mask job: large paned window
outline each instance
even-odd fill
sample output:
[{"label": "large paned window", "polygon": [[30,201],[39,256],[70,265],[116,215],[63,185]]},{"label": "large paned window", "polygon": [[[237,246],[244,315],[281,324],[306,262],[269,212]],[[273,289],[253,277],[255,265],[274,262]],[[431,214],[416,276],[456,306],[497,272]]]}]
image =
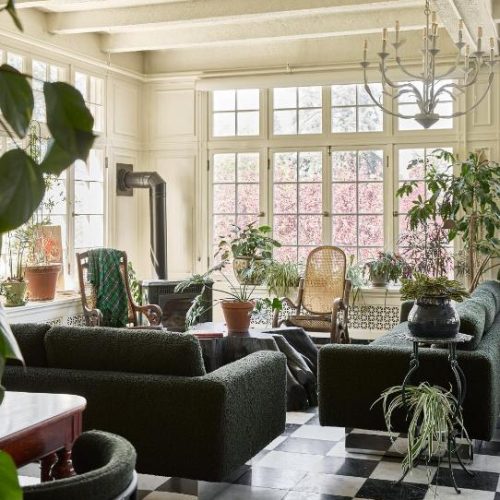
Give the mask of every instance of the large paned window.
[{"label": "large paned window", "polygon": [[[350,85],[333,85],[331,88],[331,101],[332,105],[331,116],[331,129],[333,133],[372,132],[378,132],[383,130],[383,117],[382,110],[374,104],[371,98],[361,84],[354,84]],[[381,101],[382,97],[382,84],[371,84],[370,89],[374,97]]]},{"label": "large paned window", "polygon": [[273,153],[273,219],[274,237],[284,245],[275,251],[275,257],[281,260],[293,260],[304,261],[312,247],[322,244],[322,194],[323,164],[321,151],[282,151]]},{"label": "large paned window", "polygon": [[273,127],[274,135],[320,134],[322,131],[322,87],[315,86],[313,87],[299,87],[277,88],[273,89]]},{"label": "large paned window", "polygon": [[[406,171],[407,163],[417,155],[426,155],[435,148],[428,145],[429,132],[414,128],[410,140],[402,125],[399,129],[397,120],[388,120],[366,91],[363,84],[353,83],[324,86],[277,86],[271,89],[256,91],[253,101],[243,93],[249,90],[224,90],[211,92],[207,152],[210,159],[209,178],[209,258],[221,236],[226,234],[233,224],[242,225],[251,221],[271,225],[274,237],[283,245],[274,251],[275,259],[303,262],[312,248],[321,244],[338,246],[360,263],[376,257],[380,250],[394,251],[398,249],[398,238],[406,226],[406,215],[412,200],[400,201],[393,196],[403,180],[415,179],[420,183],[418,192],[425,194],[423,187],[423,171]],[[253,138],[241,137],[239,121],[241,113],[255,113],[255,123],[261,125]],[[453,120],[444,120],[433,137],[433,143],[450,145],[454,133],[445,127],[453,127]],[[390,102],[390,96],[383,94],[381,83],[372,83],[369,90],[384,106]],[[452,113],[453,105],[449,96],[444,96],[437,112]],[[412,114],[416,103],[401,98],[399,106],[402,111]],[[253,105],[241,105],[242,100]]]},{"label": "large paned window", "polygon": [[222,153],[214,154],[212,158],[212,225],[212,241],[214,250],[221,237],[227,235],[234,228],[234,224],[242,226],[254,221],[258,220],[260,211],[259,207],[260,175],[260,154],[256,152],[242,152],[240,153]]},{"label": "large paned window", "polygon": [[232,90],[214,91],[212,94],[212,133],[214,137],[255,136],[259,136],[259,116],[260,98],[258,89],[242,89],[240,90]]},{"label": "large paned window", "polygon": [[94,131],[99,132],[104,132],[104,79],[90,75],[82,72],[76,71],[74,77],[74,85],[81,93],[94,118]]},{"label": "large paned window", "polygon": [[45,101],[43,91],[43,83],[48,82],[63,81],[65,78],[65,72],[63,68],[59,66],[38,60],[32,59],[32,72],[33,78],[32,83],[34,102],[33,118],[39,122],[46,122],[46,118]]},{"label": "large paned window", "polygon": [[383,150],[351,150],[349,151],[334,151],[331,156],[332,180],[332,243],[343,248],[347,255],[354,255],[359,262],[375,256],[377,252],[384,248],[384,240],[383,159]]}]

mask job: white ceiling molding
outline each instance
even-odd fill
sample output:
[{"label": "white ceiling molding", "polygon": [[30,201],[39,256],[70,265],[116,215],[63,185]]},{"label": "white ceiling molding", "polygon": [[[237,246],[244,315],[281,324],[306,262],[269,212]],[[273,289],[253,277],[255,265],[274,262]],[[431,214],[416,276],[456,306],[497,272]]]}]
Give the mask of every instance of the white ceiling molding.
[{"label": "white ceiling molding", "polygon": [[130,31],[144,31],[167,27],[191,26],[197,24],[226,24],[246,22],[250,23],[280,19],[285,20],[295,17],[309,19],[313,16],[349,13],[354,15],[364,13],[368,15],[374,10],[401,9],[419,6],[421,0],[289,0],[254,0],[248,1],[226,0],[205,0],[201,2],[184,2],[126,8],[107,8],[96,11],[90,10],[52,14],[48,18],[49,30],[53,33],[60,34],[92,32],[120,33]]},{"label": "white ceiling molding", "polygon": [[257,40],[261,41],[307,39],[378,33],[385,27],[395,25],[396,19],[400,21],[402,30],[414,30],[423,28],[425,19],[419,8],[395,9],[373,11],[370,15],[352,15],[352,13],[333,14],[294,19],[265,21],[257,23],[247,23],[243,22],[224,25],[156,29],[152,31],[132,33],[119,33],[108,35],[102,35],[102,50],[109,52],[120,52],[158,50],[183,48],[188,47],[252,42]]},{"label": "white ceiling molding", "polygon": [[36,8],[48,12],[68,12],[92,9],[115,8],[125,8],[137,6],[178,2],[189,2],[193,0],[15,0],[16,9]]}]

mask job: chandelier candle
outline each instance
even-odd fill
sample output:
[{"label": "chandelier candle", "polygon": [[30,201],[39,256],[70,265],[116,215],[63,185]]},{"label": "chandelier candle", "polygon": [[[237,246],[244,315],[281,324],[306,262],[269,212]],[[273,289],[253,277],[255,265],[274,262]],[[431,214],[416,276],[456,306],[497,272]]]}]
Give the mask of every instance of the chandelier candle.
[{"label": "chandelier candle", "polygon": [[[440,51],[438,46],[439,30],[436,12],[431,12],[430,0],[426,0],[424,11],[426,22],[422,37],[422,68],[420,72],[407,69],[403,64],[398,51],[405,41],[400,38],[400,23],[396,20],[395,33],[395,42],[391,43],[395,53],[395,68],[408,77],[409,82],[397,82],[388,75],[387,59],[390,54],[387,52],[388,30],[384,28],[382,34],[382,50],[378,54],[380,61],[378,65],[381,75],[380,79],[384,88],[384,95],[391,96],[393,101],[397,101],[400,97],[405,97],[408,102],[414,102],[419,111],[415,115],[409,115],[393,111],[397,106],[386,106],[373,96],[367,79],[367,68],[371,65],[367,58],[367,40],[364,44],[362,65],[364,77],[364,88],[376,106],[388,114],[406,119],[413,119],[426,129],[431,127],[441,118],[449,119],[466,114],[478,106],[490,91],[494,75],[494,65],[498,62],[495,58],[495,38],[491,37],[489,58],[482,48],[483,27],[478,27],[477,33],[476,50],[471,53],[469,45],[463,42],[464,22],[460,19],[458,27],[458,41],[454,43],[458,51],[455,63],[440,73],[437,70],[437,58]],[[455,102],[460,94],[465,94],[467,88],[476,83],[480,72],[483,68],[489,68],[488,84],[482,95],[468,108],[447,114],[438,114],[438,106],[442,98],[452,98]]]}]

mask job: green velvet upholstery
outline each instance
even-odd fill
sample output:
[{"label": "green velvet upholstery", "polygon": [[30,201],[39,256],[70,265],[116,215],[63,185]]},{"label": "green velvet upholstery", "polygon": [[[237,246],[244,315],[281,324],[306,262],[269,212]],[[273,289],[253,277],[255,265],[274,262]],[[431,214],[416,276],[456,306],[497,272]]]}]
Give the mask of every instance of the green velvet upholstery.
[{"label": "green velvet upholstery", "polygon": [[[25,362],[28,366],[36,366],[40,367],[47,366],[47,359],[44,344],[44,336],[51,327],[49,324],[39,324],[21,323],[19,324],[12,324],[11,328],[23,355]],[[8,360],[8,364],[20,364],[20,362],[16,360]]]},{"label": "green velvet upholstery", "polygon": [[498,313],[496,305],[495,297],[491,291],[482,287],[475,290],[472,294],[470,300],[481,303],[485,310],[485,331],[490,329],[491,325],[492,325],[496,315]]},{"label": "green velvet upholstery", "polygon": [[[194,377],[112,371],[50,367],[45,368],[12,366],[6,367],[3,380],[5,387],[10,390],[76,394],[87,398],[87,407],[83,415],[83,429],[98,429],[118,434],[129,440],[137,451],[137,470],[142,473],[214,481],[222,480],[256,454],[284,430],[286,413],[286,358],[281,352],[259,351],[208,374]],[[130,357],[141,356],[141,352],[149,352],[147,331],[127,330],[119,333],[133,336],[135,343],[128,352]],[[77,350],[82,335],[74,335],[72,351]],[[84,333],[92,333],[97,330],[88,328]],[[88,349],[87,338],[82,344]],[[163,334],[166,342],[170,335]],[[114,343],[119,350],[122,345]]]},{"label": "green velvet upholstery", "polygon": [[[319,415],[321,425],[342,426],[386,431],[380,404],[370,410],[372,404],[387,387],[401,384],[408,369],[412,345],[410,341],[401,338],[398,334],[406,330],[406,324],[402,323],[370,345],[343,345],[333,344],[322,347],[319,354]],[[460,350],[457,357],[467,379],[467,395],[464,404],[465,425],[472,438],[487,440],[492,438],[500,408],[500,314],[497,314],[491,327],[484,333],[475,350]],[[430,383],[448,387],[452,377],[445,350],[422,347],[420,351],[420,366],[412,379],[411,384],[426,380]],[[480,331],[485,320],[484,308],[478,308],[474,298],[472,306],[462,307],[464,326],[460,330]],[[395,422],[395,429],[403,432],[407,429],[403,419]]]},{"label": "green velvet upholstery", "polygon": [[194,336],[153,330],[144,330],[122,329],[107,327],[97,327],[93,328],[60,326],[51,328],[45,336],[45,344],[49,366],[56,368],[67,368],[88,370],[114,371],[168,375],[191,376],[205,375],[205,370],[198,340]]},{"label": "green velvet upholstery", "polygon": [[122,495],[135,479],[134,472],[136,457],[136,452],[130,443],[122,437],[112,434],[99,431],[90,431],[83,434],[75,441],[72,452],[73,465],[77,475],[70,478],[23,487],[24,500],[113,500]]}]

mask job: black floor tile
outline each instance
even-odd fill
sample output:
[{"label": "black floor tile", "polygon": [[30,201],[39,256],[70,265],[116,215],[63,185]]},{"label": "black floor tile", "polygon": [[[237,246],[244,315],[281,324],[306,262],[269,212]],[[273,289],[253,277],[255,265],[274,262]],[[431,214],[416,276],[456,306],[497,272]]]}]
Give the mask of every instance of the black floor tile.
[{"label": "black floor tile", "polygon": [[341,496],[337,495],[321,494],[322,493],[317,494],[309,492],[290,491],[284,498],[283,500],[351,500],[352,497]]},{"label": "black floor tile", "polygon": [[147,490],[138,490],[136,496],[136,500],[140,500],[144,499],[147,495],[151,493],[151,491]]},{"label": "black floor tile", "polygon": [[372,500],[422,500],[425,496],[428,489],[427,485],[408,483],[403,483],[397,484],[393,482],[389,481],[372,479],[368,479],[356,494],[356,498],[364,498]]},{"label": "black floor tile", "polygon": [[301,427],[301,425],[297,424],[286,424],[285,427],[285,429],[282,435],[289,435],[296,431],[297,429]]},{"label": "black floor tile", "polygon": [[346,446],[349,448],[356,448],[361,450],[366,449],[381,451],[388,451],[392,444],[391,440],[388,436],[350,433],[347,440]]},{"label": "black floor tile", "polygon": [[239,478],[235,483],[251,486],[282,489],[292,489],[304,477],[306,473],[293,470],[288,470],[266,467],[253,466],[253,467]]},{"label": "black floor tile", "polygon": [[350,458],[325,457],[319,465],[319,472],[340,475],[346,476],[363,477],[368,478],[379,462],[375,460],[370,460]]},{"label": "black floor tile", "polygon": [[315,439],[297,438],[290,437],[274,448],[278,451],[282,451],[300,453],[319,455],[325,455],[335,446],[336,442]]},{"label": "black floor tile", "polygon": [[[479,471],[473,471],[475,476],[471,477],[463,469],[453,469],[455,480],[458,488],[462,488],[496,492],[500,474],[498,473]],[[440,467],[433,479],[432,483],[441,486],[448,486],[452,487],[453,483],[449,469]]]}]

